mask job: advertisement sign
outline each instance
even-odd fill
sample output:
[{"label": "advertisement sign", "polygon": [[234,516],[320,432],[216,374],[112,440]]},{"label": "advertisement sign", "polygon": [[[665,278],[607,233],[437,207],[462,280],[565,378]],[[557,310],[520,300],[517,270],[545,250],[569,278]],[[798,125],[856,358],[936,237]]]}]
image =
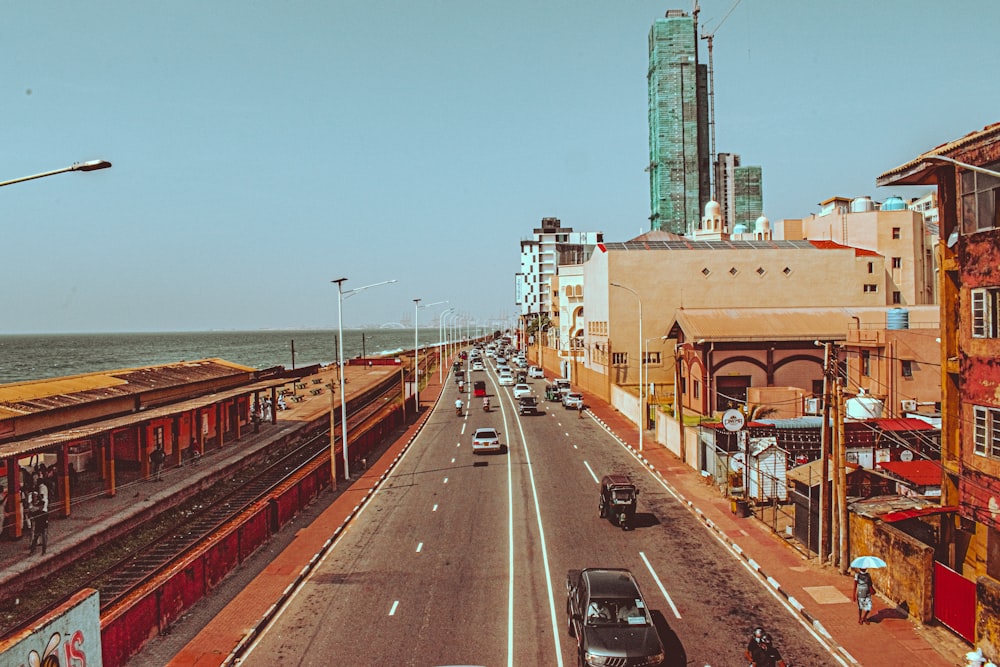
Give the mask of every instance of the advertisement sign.
[{"label": "advertisement sign", "polygon": [[0,667],[18,667],[58,665],[62,667],[101,667],[103,663],[100,627],[99,593],[92,589],[86,589],[76,594],[66,603],[28,628],[14,634],[0,642]]},{"label": "advertisement sign", "polygon": [[722,419],[722,423],[725,429],[731,432],[739,431],[745,426],[745,418],[742,412],[736,409],[729,409],[724,412]]}]

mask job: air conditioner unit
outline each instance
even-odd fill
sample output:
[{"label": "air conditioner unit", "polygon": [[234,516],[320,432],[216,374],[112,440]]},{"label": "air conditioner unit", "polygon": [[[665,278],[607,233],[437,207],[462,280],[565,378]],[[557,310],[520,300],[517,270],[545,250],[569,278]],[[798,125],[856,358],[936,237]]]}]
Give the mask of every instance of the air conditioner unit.
[{"label": "air conditioner unit", "polygon": [[901,410],[904,412],[913,412],[917,410],[917,400],[901,400]]},{"label": "air conditioner unit", "polygon": [[815,415],[820,414],[821,408],[821,399],[817,397],[803,399],[805,403],[804,410],[805,414]]}]

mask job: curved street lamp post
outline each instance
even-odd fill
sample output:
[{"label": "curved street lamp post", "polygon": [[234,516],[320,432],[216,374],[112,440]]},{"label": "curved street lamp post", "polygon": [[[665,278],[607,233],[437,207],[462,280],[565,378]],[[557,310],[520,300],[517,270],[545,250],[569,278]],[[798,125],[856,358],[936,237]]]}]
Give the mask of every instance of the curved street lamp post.
[{"label": "curved street lamp post", "polygon": [[610,286],[627,290],[637,297],[638,305],[638,341],[637,354],[639,357],[638,372],[639,378],[639,413],[638,417],[639,435],[639,451],[643,451],[643,436],[645,428],[645,410],[643,380],[643,347],[642,302],[638,292],[632,288],[618,283],[610,282]]},{"label": "curved street lamp post", "polygon": [[[370,288],[388,284],[395,283],[396,279],[384,281],[348,290],[343,290],[343,283],[347,281],[346,276],[330,281],[338,286],[338,352],[341,364],[345,363],[343,349],[342,307],[343,299]],[[340,368],[340,392],[342,439],[344,474],[345,479],[349,479],[348,436],[348,430],[346,408],[345,381],[344,369]],[[335,442],[335,433],[331,427],[331,462],[332,480],[336,482],[336,466],[334,446]]]},{"label": "curved street lamp post", "polygon": [[5,181],[0,182],[0,187],[14,184],[58,174],[77,171],[84,172],[99,170],[109,168],[112,166],[111,162],[104,160],[92,160],[84,162],[75,163],[71,166],[37,174]]}]

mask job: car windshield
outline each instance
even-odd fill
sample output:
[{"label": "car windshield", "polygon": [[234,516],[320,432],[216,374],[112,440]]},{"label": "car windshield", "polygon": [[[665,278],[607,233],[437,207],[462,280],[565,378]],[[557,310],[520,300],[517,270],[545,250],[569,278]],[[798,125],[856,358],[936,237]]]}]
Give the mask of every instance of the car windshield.
[{"label": "car windshield", "polygon": [[650,620],[641,599],[609,598],[595,598],[590,601],[587,612],[587,624],[593,626],[647,625]]},{"label": "car windshield", "polygon": [[494,429],[481,429],[476,431],[475,438],[478,439],[494,439],[498,437]]}]

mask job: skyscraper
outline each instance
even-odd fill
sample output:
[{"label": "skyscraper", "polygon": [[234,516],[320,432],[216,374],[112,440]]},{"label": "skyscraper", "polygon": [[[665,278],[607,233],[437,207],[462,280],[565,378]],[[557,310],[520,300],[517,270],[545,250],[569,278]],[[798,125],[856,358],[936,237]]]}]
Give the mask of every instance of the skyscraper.
[{"label": "skyscraper", "polygon": [[729,153],[718,153],[715,166],[715,185],[716,199],[721,207],[727,230],[731,233],[737,233],[737,225],[741,225],[748,230],[753,230],[757,219],[763,214],[762,191],[762,170],[760,166],[740,166],[740,155]]},{"label": "skyscraper", "polygon": [[686,234],[698,227],[704,205],[710,197],[710,168],[708,120],[708,78],[707,67],[698,63],[697,26],[694,18],[681,10],[669,10],[664,18],[656,19],[649,33],[648,103],[649,124],[651,229]]}]

